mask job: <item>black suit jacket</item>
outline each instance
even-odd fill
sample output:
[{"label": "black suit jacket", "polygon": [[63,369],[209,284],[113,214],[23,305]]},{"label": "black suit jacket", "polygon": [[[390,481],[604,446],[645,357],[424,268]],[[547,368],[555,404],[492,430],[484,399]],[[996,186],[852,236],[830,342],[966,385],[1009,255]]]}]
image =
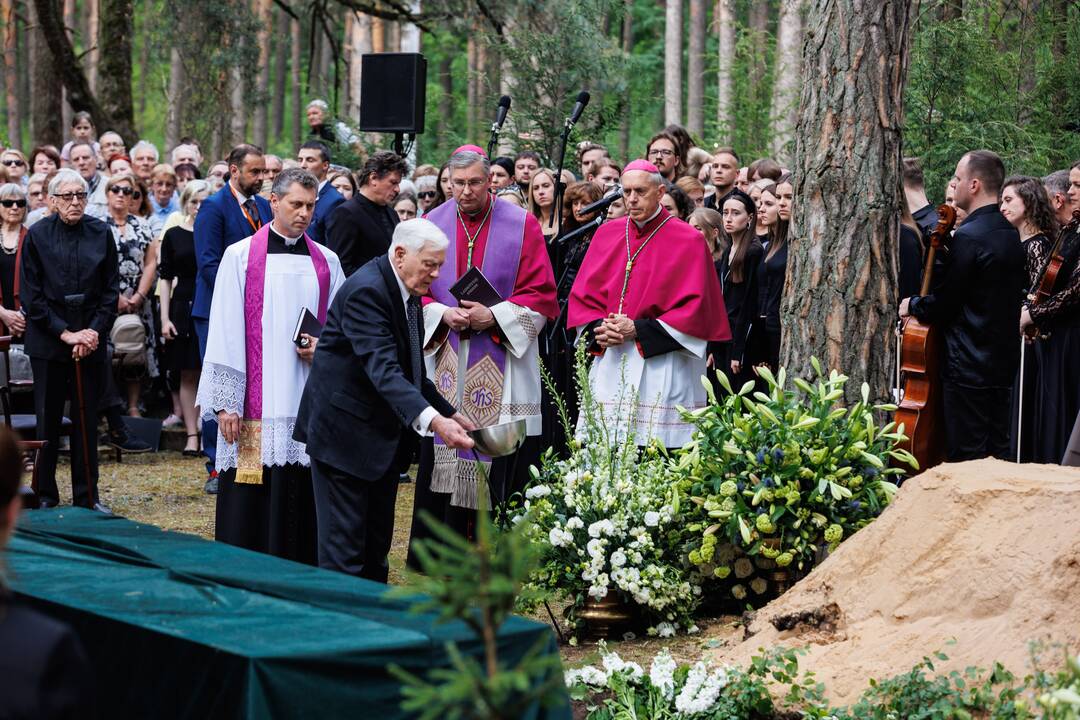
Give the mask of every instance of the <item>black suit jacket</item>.
[{"label": "black suit jacket", "polygon": [[92,673],[78,639],[66,625],[11,602],[10,598],[0,597],[0,718],[15,720],[54,720],[96,717],[90,683]]},{"label": "black suit jacket", "polygon": [[87,359],[102,360],[106,343],[116,315],[119,285],[118,260],[115,242],[107,224],[85,215],[79,223],[67,225],[54,215],[38,221],[30,229],[24,242],[21,267],[20,298],[28,319],[25,337],[25,353],[32,357],[71,362],[72,348],[59,338],[64,330],[75,331],[89,328],[99,334],[99,348]]},{"label": "black suit jacket", "polygon": [[387,253],[391,244],[392,236],[378,219],[380,215],[389,221],[392,228],[400,222],[396,212],[390,206],[380,206],[368,200],[359,193],[352,198],[340,204],[329,214],[325,231],[325,244],[338,255],[344,273],[347,278],[372,259]]},{"label": "black suit jacket", "polygon": [[[311,371],[301,399],[294,439],[306,443],[308,456],[360,479],[375,480],[408,462],[408,452],[420,439],[409,425],[429,406],[448,417],[456,411],[439,393],[425,374],[419,388],[413,383],[405,308],[395,274],[385,254],[366,264],[346,281],[334,299],[316,349]],[[420,327],[417,342],[422,344],[424,328]]]},{"label": "black suit jacket", "polygon": [[996,204],[981,207],[971,212],[947,244],[949,251],[944,272],[934,275],[935,287],[931,294],[911,301],[909,312],[923,322],[942,325],[945,348],[943,377],[961,386],[1007,388],[1013,385],[1019,361],[1018,327],[1024,287],[1027,281],[1025,253],[1017,232],[1001,214]]}]

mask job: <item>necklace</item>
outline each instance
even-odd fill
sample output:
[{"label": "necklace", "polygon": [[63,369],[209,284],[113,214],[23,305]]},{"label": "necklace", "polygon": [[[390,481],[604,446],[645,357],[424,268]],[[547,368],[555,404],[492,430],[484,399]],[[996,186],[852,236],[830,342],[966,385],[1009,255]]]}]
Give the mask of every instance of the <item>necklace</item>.
[{"label": "necklace", "polygon": [[617,314],[621,315],[624,301],[632,269],[637,257],[649,242],[672,217],[670,214],[650,233],[635,252],[631,256],[630,247],[630,225],[632,220],[628,218],[626,224],[625,239],[626,249],[628,260],[625,269],[625,273],[619,303]]},{"label": "necklace", "polygon": [[457,208],[457,215],[468,241],[467,250],[467,263],[466,270],[471,269],[473,264],[472,261],[475,242],[483,228],[491,212],[495,201],[489,201],[487,209],[483,218],[475,234],[470,234],[461,213],[460,208]]},{"label": "necklace", "polygon": [[4,233],[3,239],[0,242],[0,247],[5,255],[13,255],[17,253],[18,249],[18,233],[16,233],[14,246],[9,248],[7,241],[7,233]]}]

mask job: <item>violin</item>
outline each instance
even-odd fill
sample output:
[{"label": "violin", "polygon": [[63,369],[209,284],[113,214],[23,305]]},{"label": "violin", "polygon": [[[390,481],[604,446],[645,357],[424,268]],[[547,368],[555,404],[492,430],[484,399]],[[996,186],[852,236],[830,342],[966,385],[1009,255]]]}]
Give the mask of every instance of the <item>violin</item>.
[{"label": "violin", "polygon": [[[1064,262],[1064,258],[1061,252],[1064,238],[1077,230],[1080,225],[1080,207],[1073,211],[1072,220],[1060,230],[1048,259],[1041,272],[1039,283],[1026,298],[1028,307],[1036,306],[1044,303],[1050,298],[1057,284],[1058,277]],[[1039,334],[1039,330],[1033,324],[1025,329],[1024,334],[1030,339],[1035,339]]]},{"label": "violin", "polygon": [[[914,456],[922,471],[944,461],[944,422],[942,414],[941,354],[942,336],[940,329],[923,323],[912,315],[902,320],[899,364],[904,380],[901,400],[893,418],[908,438],[901,446]],[[937,252],[944,244],[956,221],[956,210],[948,204],[937,208],[939,220],[931,235],[923,273],[920,296],[928,296],[932,283],[934,264]]]}]

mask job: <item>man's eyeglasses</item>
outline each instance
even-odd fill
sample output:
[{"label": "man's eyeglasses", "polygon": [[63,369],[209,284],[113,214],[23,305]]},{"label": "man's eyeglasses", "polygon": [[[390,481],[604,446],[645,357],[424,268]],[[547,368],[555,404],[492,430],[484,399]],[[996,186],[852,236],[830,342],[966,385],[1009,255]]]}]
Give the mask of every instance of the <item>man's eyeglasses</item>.
[{"label": "man's eyeglasses", "polygon": [[23,166],[26,164],[20,159],[15,158],[15,159],[2,160],[2,164],[9,167],[18,167]]},{"label": "man's eyeglasses", "polygon": [[14,207],[23,208],[27,206],[27,201],[23,199],[3,199],[5,200],[0,200],[0,204],[5,208],[10,208]]},{"label": "man's eyeglasses", "polygon": [[428,199],[436,197],[436,191],[423,191],[418,193],[418,199]]},{"label": "man's eyeglasses", "polygon": [[126,196],[131,196],[134,191],[131,187],[114,186],[109,188],[109,192],[113,195],[122,194]]},{"label": "man's eyeglasses", "polygon": [[88,194],[85,192],[71,192],[67,193],[62,193],[54,194],[53,197],[66,203],[76,202],[82,202],[86,201]]},{"label": "man's eyeglasses", "polygon": [[676,153],[672,150],[663,148],[657,148],[649,151],[648,156],[651,157],[674,157]]},{"label": "man's eyeglasses", "polygon": [[456,180],[451,180],[451,186],[460,191],[468,187],[473,190],[478,190],[485,184],[486,180],[475,179],[470,181]]}]

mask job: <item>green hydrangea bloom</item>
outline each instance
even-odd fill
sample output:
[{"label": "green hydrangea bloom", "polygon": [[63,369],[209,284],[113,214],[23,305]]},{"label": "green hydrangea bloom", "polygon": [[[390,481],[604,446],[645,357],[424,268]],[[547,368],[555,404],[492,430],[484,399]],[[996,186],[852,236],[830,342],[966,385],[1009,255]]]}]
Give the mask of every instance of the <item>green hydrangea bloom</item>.
[{"label": "green hydrangea bloom", "polygon": [[776,528],[774,523],[772,522],[767,514],[761,514],[756,517],[755,524],[756,528],[761,532],[766,534],[774,532]]},{"label": "green hydrangea bloom", "polygon": [[720,579],[725,579],[730,575],[731,571],[730,566],[723,565],[715,568],[714,572],[714,576]]},{"label": "green hydrangea bloom", "polygon": [[843,528],[837,524],[831,524],[826,529],[824,535],[825,541],[831,544],[839,543],[843,536]]},{"label": "green hydrangea bloom", "polygon": [[774,559],[778,567],[787,567],[792,563],[794,559],[793,555],[789,552],[782,552]]},{"label": "green hydrangea bloom", "polygon": [[737,494],[738,490],[737,484],[731,480],[727,480],[722,483],[720,487],[720,494],[724,497],[729,498],[734,496]]}]

